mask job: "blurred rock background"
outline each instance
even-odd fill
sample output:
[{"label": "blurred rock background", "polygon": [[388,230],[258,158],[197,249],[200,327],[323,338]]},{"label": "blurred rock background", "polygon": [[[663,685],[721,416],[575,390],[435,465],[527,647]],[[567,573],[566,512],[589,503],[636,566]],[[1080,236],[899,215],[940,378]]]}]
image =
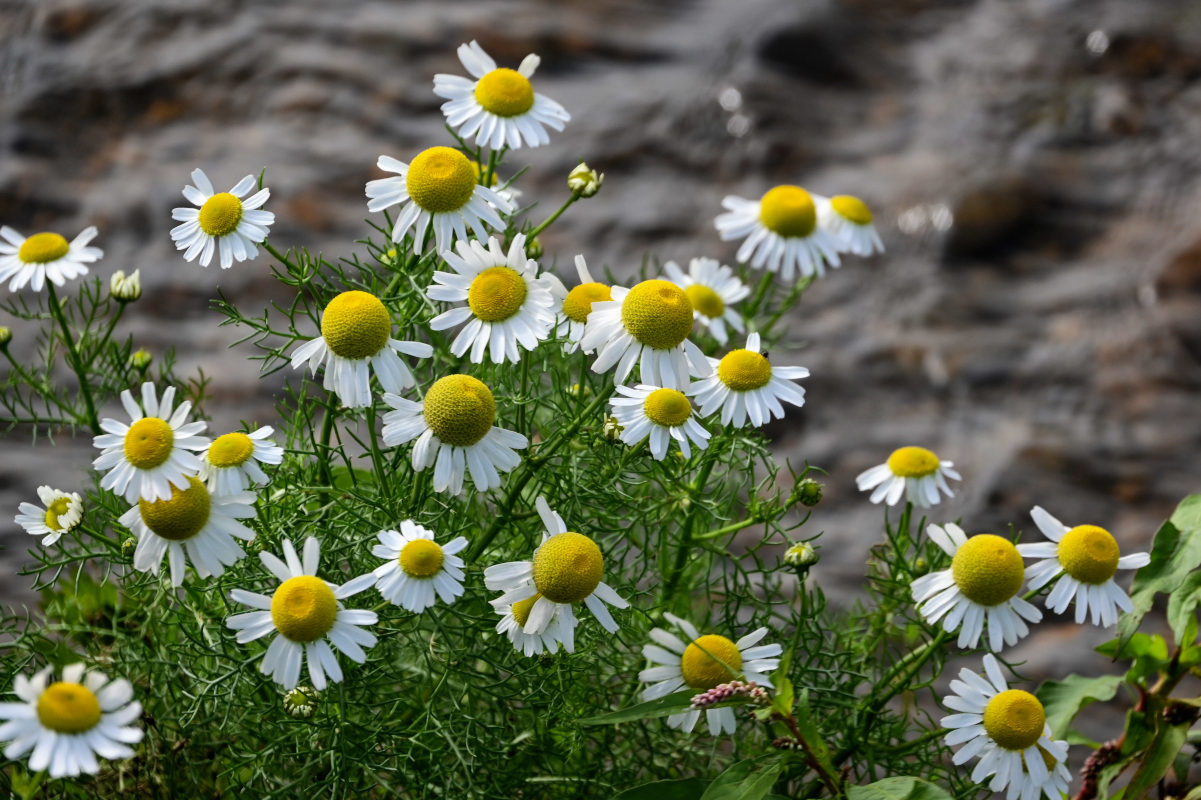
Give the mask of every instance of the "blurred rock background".
[{"label": "blurred rock background", "polygon": [[[954,461],[966,480],[934,519],[961,518],[971,532],[1032,527],[1027,511],[1039,503],[1064,520],[1105,525],[1126,548],[1142,549],[1181,496],[1201,489],[1201,4],[1173,0],[588,0],[193,2],[189,0],[0,0],[0,221],[26,233],[97,226],[106,255],[94,274],[141,268],[146,295],[121,328],[154,353],[176,346],[183,375],[201,367],[214,376],[216,430],[249,418],[272,424],[279,376],[264,382],[207,305],[217,286],[251,307],[281,295],[262,259],[225,272],[183,262],[167,235],[189,171],[201,165],[220,189],[265,166],[277,220],[272,243],[344,255],[366,229],[363,189],[381,152],[404,158],[446,138],[431,81],[436,72],[460,72],[455,46],[475,38],[505,66],[533,51],[542,55],[536,88],[564,103],[574,120],[547,148],[519,152],[511,164],[531,163],[522,198],[557,207],[568,170],[582,159],[607,174],[605,188],[543,236],[548,258],[566,275],[575,252],[620,274],[634,271],[648,252],[682,261],[699,254],[731,259],[737,246],[719,242],[711,222],[727,192],[755,198],[778,182],[861,196],[873,207],[888,253],[869,261],[852,258],[808,291],[779,350],[812,370],[806,406],[772,428],[780,456],[828,468],[826,495],[810,525],[826,531],[817,578],[839,602],[855,596],[881,514],[855,490],[854,476],[903,444],[923,444]],[[17,435],[0,443],[0,599],[29,603],[28,579],[15,574],[33,540],[11,522],[17,505],[45,481],[70,490],[93,455],[88,437],[32,448]],[[1102,631],[1046,624],[1014,653],[1036,678],[1093,663]]]}]

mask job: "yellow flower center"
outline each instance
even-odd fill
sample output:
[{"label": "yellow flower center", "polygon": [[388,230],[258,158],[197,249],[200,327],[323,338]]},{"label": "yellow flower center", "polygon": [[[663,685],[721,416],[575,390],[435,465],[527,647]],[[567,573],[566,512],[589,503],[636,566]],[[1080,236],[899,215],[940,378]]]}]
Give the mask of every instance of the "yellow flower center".
[{"label": "yellow flower center", "polygon": [[406,188],[413,201],[423,209],[432,213],[440,213],[456,211],[466,205],[473,195],[477,184],[477,173],[470,160],[458,150],[443,146],[436,146],[423,151],[411,161],[406,176]]},{"label": "yellow flower center", "polygon": [[377,354],[386,344],[391,332],[392,321],[387,310],[378,297],[363,291],[352,290],[338,294],[327,306],[322,317],[321,326],[322,334],[330,350],[338,356],[349,359],[360,359]]},{"label": "yellow flower center", "polygon": [[[1052,772],[1058,764],[1056,757],[1040,745],[1037,748],[1040,755],[1048,772]],[[1021,757],[1024,768],[1027,762],[1024,753]]]},{"label": "yellow flower center", "polygon": [[858,198],[848,195],[838,195],[830,199],[831,206],[838,215],[857,225],[869,225],[873,219],[872,213],[865,203]]},{"label": "yellow flower center", "polygon": [[1120,552],[1115,539],[1107,530],[1094,525],[1081,525],[1073,528],[1064,534],[1058,545],[1057,553],[1060,563],[1066,572],[1078,581],[1088,584],[1102,584],[1109,580],[1116,573]]},{"label": "yellow flower center", "polygon": [[569,319],[581,323],[586,322],[593,303],[612,300],[611,287],[597,282],[590,282],[578,285],[569,291],[563,303],[563,312]]},{"label": "yellow flower center", "polygon": [[207,458],[211,465],[218,468],[235,467],[241,465],[251,457],[254,451],[254,442],[247,434],[240,432],[231,432],[217,438],[210,447]]},{"label": "yellow flower center", "polygon": [[314,576],[302,575],[285,580],[274,593],[271,603],[271,612],[273,623],[281,635],[294,642],[307,643],[320,639],[333,627],[337,613],[337,602],[333,590],[322,580]]},{"label": "yellow flower center", "polygon": [[673,427],[683,424],[691,415],[691,404],[687,397],[679,391],[671,388],[660,388],[649,394],[644,403],[644,410],[647,416],[651,421],[663,426]]},{"label": "yellow flower center", "polygon": [[527,295],[527,285],[522,275],[509,267],[497,266],[482,271],[473,280],[468,292],[468,303],[474,315],[485,322],[499,322],[514,316],[520,309]]},{"label": "yellow flower center", "polygon": [[524,627],[528,620],[530,614],[535,603],[542,595],[536,594],[531,597],[517,602],[512,605],[511,609],[515,620],[519,626]]},{"label": "yellow flower center", "polygon": [[500,117],[511,117],[521,115],[528,111],[534,103],[534,92],[530,81],[518,72],[512,69],[500,68],[490,72],[479,79],[474,92],[476,99],[484,109]]},{"label": "yellow flower center", "polygon": [[[471,164],[475,174],[476,182],[482,185],[484,182],[484,175],[486,171],[483,165],[476,161],[472,160]],[[497,173],[494,171],[488,184],[489,188],[494,187],[500,182]]]},{"label": "yellow flower center", "polygon": [[706,317],[712,319],[720,318],[724,314],[725,304],[720,295],[709,287],[698,284],[692,284],[685,288],[686,294],[694,309]]},{"label": "yellow flower center", "polygon": [[70,505],[70,499],[66,497],[60,497],[49,504],[45,514],[44,520],[47,527],[54,531],[64,531],[64,527],[59,518],[68,512]]},{"label": "yellow flower center", "polygon": [[994,606],[1007,601],[1017,594],[1024,578],[1024,562],[1013,543],[999,536],[991,534],[980,534],[971,537],[956,551],[952,563],[952,575],[961,593],[970,600],[982,606]]},{"label": "yellow flower center", "polygon": [[24,263],[47,263],[56,261],[66,255],[69,250],[69,245],[66,239],[57,233],[43,232],[28,237],[18,250],[18,258]]},{"label": "yellow flower center", "polygon": [[735,643],[726,637],[711,634],[702,636],[688,645],[681,659],[681,670],[683,678],[690,688],[702,690],[711,689],[720,684],[736,679],[741,670],[742,662],[741,655]]},{"label": "yellow flower center", "polygon": [[693,323],[693,308],[685,291],[669,281],[654,279],[641,282],[633,287],[625,297],[621,310],[624,327],[640,343],[659,350],[669,350],[679,346],[691,331]]},{"label": "yellow flower center", "polygon": [[742,392],[758,389],[764,386],[770,381],[772,373],[768,359],[758,352],[745,349],[736,349],[727,354],[720,360],[717,371],[720,380],[732,390]]},{"label": "yellow flower center", "polygon": [[462,374],[454,374],[442,378],[435,382],[427,392],[424,401],[424,418],[431,431],[442,443],[468,448],[480,441],[490,430],[495,420],[495,402],[492,392],[484,383],[473,377]]},{"label": "yellow flower center", "polygon": [[1022,690],[1011,689],[995,695],[988,703],[983,714],[983,723],[988,736],[1000,746],[1008,750],[1023,750],[1037,743],[1045,729],[1045,712],[1041,703],[1034,695]]},{"label": "yellow flower center", "polygon": [[36,708],[40,723],[46,728],[64,734],[78,734],[90,730],[101,721],[101,709],[98,699],[94,693],[81,684],[69,682],[54,682],[38,698]]},{"label": "yellow flower center", "polygon": [[914,446],[907,446],[895,450],[888,458],[888,467],[895,476],[906,478],[921,478],[936,473],[941,465],[937,456],[930,450]]},{"label": "yellow flower center", "polygon": [[124,453],[127,461],[136,468],[149,470],[157,467],[168,461],[173,449],[174,437],[172,428],[166,421],[155,417],[145,417],[132,424],[124,439]]},{"label": "yellow flower center", "polygon": [[205,233],[216,237],[225,236],[235,231],[243,216],[243,206],[241,201],[231,193],[225,192],[212,195],[202,206],[199,213],[199,225]]},{"label": "yellow flower center", "polygon": [[538,592],[553,602],[566,604],[580,602],[591,595],[601,580],[603,569],[603,557],[599,548],[593,540],[579,533],[565,532],[550,537],[535,552],[533,559],[533,579]]},{"label": "yellow flower center", "polygon": [[403,571],[410,576],[418,578],[429,578],[437,574],[443,565],[444,557],[442,548],[432,540],[426,539],[416,539],[406,544],[401,550],[398,560]]},{"label": "yellow flower center", "polygon": [[188,476],[189,486],[184,491],[172,485],[172,496],[167,500],[149,501],[139,498],[139,506],[142,520],[152,532],[161,537],[173,541],[184,541],[196,535],[207,523],[211,509],[211,496],[204,484],[193,476]]},{"label": "yellow flower center", "polygon": [[761,198],[760,211],[760,220],[765,227],[783,237],[806,237],[813,233],[817,223],[816,209],[811,196],[807,191],[799,187],[790,185],[781,185],[770,190]]}]

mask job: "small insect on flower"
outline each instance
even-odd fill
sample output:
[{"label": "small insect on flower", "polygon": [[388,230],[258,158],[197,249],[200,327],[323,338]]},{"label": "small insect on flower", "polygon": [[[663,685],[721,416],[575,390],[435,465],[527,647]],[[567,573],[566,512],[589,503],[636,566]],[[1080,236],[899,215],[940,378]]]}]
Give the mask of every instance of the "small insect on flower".
[{"label": "small insect on flower", "polygon": [[839,195],[829,198],[813,195],[817,208],[819,226],[830,232],[834,239],[839,252],[847,252],[866,257],[876,252],[884,253],[884,246],[873,224],[873,215],[867,205],[857,197],[846,195]]},{"label": "small insect on flower", "polygon": [[133,687],[126,679],[111,680],[99,671],[87,672],[81,662],[64,667],[61,681],[50,682],[53,667],[46,667],[29,679],[21,674],[16,674],[13,690],[21,702],[0,703],[0,740],[9,742],[3,753],[5,759],[14,760],[31,751],[27,768],[32,772],[47,772],[52,779],[99,773],[98,757],[112,760],[133,758],[136,752],[129,746],[141,742],[143,731],[130,725],[141,716],[142,706],[133,697]]},{"label": "small insect on flower", "polygon": [[661,461],[666,457],[670,442],[675,439],[685,459],[691,456],[691,442],[699,449],[706,449],[711,434],[696,421],[694,408],[685,393],[676,389],[640,384],[635,387],[617,386],[618,395],[610,400],[612,414],[622,428],[620,435],[621,440],[632,447],[648,440],[653,459]]},{"label": "small insect on flower", "polygon": [[202,464],[198,477],[205,482],[211,491],[223,494],[231,494],[244,491],[254,485],[266,485],[270,480],[259,464],[278,465],[283,461],[284,450],[269,438],[273,433],[272,426],[265,426],[251,433],[233,432],[217,437],[201,456]]},{"label": "small insect on flower", "polygon": [[808,377],[809,369],[802,367],[773,367],[766,354],[760,352],[760,335],[752,332],[747,338],[745,348],[732,350],[720,359],[709,359],[712,366],[712,375],[694,384],[691,391],[703,417],[721,411],[721,424],[743,427],[748,420],[756,427],[762,426],[774,418],[783,418],[785,413],[781,401],[800,407],[804,404],[804,389],[791,381]]},{"label": "small insect on flower", "polygon": [[663,267],[669,279],[685,290],[694,310],[694,318],[706,326],[720,345],[724,346],[728,342],[727,324],[740,334],[746,332],[742,317],[731,305],[750,295],[750,289],[734,275],[732,269],[711,258],[692,258],[686,275],[675,262],[667,262]]},{"label": "small insect on flower", "polygon": [[186,261],[191,262],[198,257],[201,265],[207,267],[211,261],[215,250],[219,251],[221,269],[229,269],[235,260],[241,262],[256,258],[258,251],[256,245],[266,240],[269,228],[275,221],[275,214],[260,209],[270,196],[270,189],[264,188],[247,197],[258,185],[255,176],[248,174],[227,192],[217,193],[203,170],[197,168],[190,174],[195,185],[186,185],[182,191],[184,196],[195,208],[179,207],[172,210],[172,218],[182,223],[171,230],[171,236]]},{"label": "small insect on flower", "polygon": [[75,528],[82,520],[82,499],[78,493],[68,493],[57,490],[44,484],[36,489],[44,508],[40,508],[30,503],[20,503],[18,508],[19,512],[13,520],[30,534],[43,536],[41,543],[44,547],[52,545],[64,534]]},{"label": "small insect on flower", "polygon": [[860,491],[874,490],[869,498],[872,503],[884,502],[893,507],[904,498],[918,507],[930,507],[940,502],[940,491],[948,497],[954,496],[945,479],[961,480],[960,474],[954,469],[951,461],[941,460],[931,451],[922,447],[909,446],[896,449],[885,463],[868,469],[857,476],[856,482]]},{"label": "small insect on flower", "polygon": [[99,233],[95,226],[87,227],[69,243],[61,234],[50,232],[37,233],[26,238],[8,226],[1,226],[0,231],[0,282],[11,279],[8,290],[16,292],[29,283],[35,292],[41,292],[47,280],[60,288],[68,281],[86,274],[88,270],[87,264],[100,260],[104,251],[87,245]]},{"label": "small insect on flower", "polygon": [[833,235],[818,224],[817,207],[810,193],[798,186],[780,185],[769,190],[758,200],[750,200],[731,195],[724,198],[721,205],[728,210],[716,218],[715,225],[722,240],[743,240],[736,257],[739,261],[780,274],[784,281],[792,281],[799,271],[800,278],[824,274],[826,263],[833,267],[839,266],[838,244]]},{"label": "small insect on flower", "polygon": [[434,533],[410,520],[400,522],[400,530],[385,530],[377,534],[379,543],[372,549],[372,554],[387,561],[374,570],[375,586],[384,599],[413,613],[421,613],[435,604],[439,596],[447,605],[463,594],[464,562],[457,554],[467,546],[468,540],[462,535],[441,546],[434,540]]}]

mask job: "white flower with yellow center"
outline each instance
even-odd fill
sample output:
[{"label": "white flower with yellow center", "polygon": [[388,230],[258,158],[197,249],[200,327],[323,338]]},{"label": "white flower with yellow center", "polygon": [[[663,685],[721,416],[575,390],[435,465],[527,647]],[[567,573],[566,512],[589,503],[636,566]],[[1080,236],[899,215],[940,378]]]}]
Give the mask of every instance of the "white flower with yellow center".
[{"label": "white flower with yellow center", "polygon": [[461,535],[443,546],[435,542],[433,532],[409,520],[400,523],[400,530],[385,530],[377,534],[379,543],[373,548],[372,554],[387,561],[374,570],[375,586],[384,599],[413,613],[420,613],[435,604],[439,596],[447,605],[463,594],[464,562],[457,554],[467,546],[468,540]]},{"label": "white flower with yellow center", "polygon": [[516,149],[524,145],[533,148],[550,142],[545,127],[561,132],[571,116],[560,104],[533,90],[530,80],[541,60],[536,54],[527,54],[517,70],[499,67],[475,40],[459,46],[457,53],[462,64],[475,80],[448,74],[436,74],[434,78],[434,94],[449,100],[441,106],[448,125],[465,141],[474,136],[477,144],[496,150],[506,147]]},{"label": "white flower with yellow center", "polygon": [[724,197],[722,204],[727,211],[716,218],[715,225],[722,240],[743,240],[736,257],[739,261],[780,274],[785,281],[792,281],[795,276],[805,277],[824,274],[826,264],[839,267],[838,244],[833,235],[818,224],[817,207],[811,194],[797,185],[781,185],[771,189],[758,201],[732,196]]},{"label": "white flower with yellow center", "polygon": [[568,530],[561,517],[550,509],[544,498],[536,499],[536,509],[546,529],[540,546],[535,550],[532,561],[514,561],[488,567],[485,571],[485,586],[505,593],[491,601],[496,608],[535,598],[522,629],[525,634],[534,635],[550,631],[556,626],[575,625],[573,604],[584,603],[607,632],[614,633],[619,629],[605,603],[624,610],[630,605],[603,581],[603,557],[599,548],[591,538]]},{"label": "white flower with yellow center", "polygon": [[496,415],[495,401],[491,391],[484,383],[469,375],[455,374],[437,380],[426,393],[422,402],[414,402],[393,394],[384,394],[384,401],[394,409],[383,416],[382,438],[386,446],[395,446],[416,440],[411,455],[413,468],[419,471],[434,467],[433,484],[436,492],[462,493],[464,476],[469,473],[478,492],[500,487],[500,473],[512,471],[521,461],[516,451],[528,446],[528,439],[521,434],[494,426]]},{"label": "white flower with yellow center", "polygon": [[552,273],[546,273],[546,278],[550,281],[557,311],[556,336],[563,341],[563,351],[568,354],[578,349],[586,328],[586,323],[592,309],[593,303],[613,301],[612,286],[595,281],[588,268],[583,255],[576,255],[574,262],[581,282],[569,291]]},{"label": "white flower with yellow center", "polygon": [[991,534],[978,534],[969,538],[959,526],[950,523],[944,526],[928,525],[928,537],[952,558],[951,568],[919,577],[911,583],[911,593],[921,615],[932,625],[942,620],[942,628],[949,633],[959,629],[957,645],[961,648],[975,648],[987,624],[989,649],[997,653],[1005,646],[1014,644],[1030,632],[1024,620],[1034,623],[1041,621],[1042,613],[1019,595],[1025,576],[1024,559],[1032,545],[1015,545],[1005,538]]},{"label": "white flower with yellow center", "polygon": [[490,230],[504,230],[505,224],[500,215],[512,213],[513,205],[501,193],[478,183],[477,167],[459,150],[443,146],[436,146],[423,151],[407,164],[389,156],[380,156],[376,165],[383,171],[397,173],[398,177],[373,180],[366,184],[369,212],[381,211],[397,204],[402,207],[393,224],[392,241],[400,243],[411,230],[414,254],[423,253],[427,230],[432,226],[435,236],[435,247],[438,252],[450,249],[456,239],[466,239],[468,226],[480,240],[488,238]]},{"label": "white flower with yellow center", "polygon": [[201,456],[202,464],[198,476],[216,494],[231,494],[243,491],[254,485],[266,485],[270,480],[259,464],[279,465],[283,460],[284,450],[268,438],[273,434],[273,427],[265,426],[251,433],[233,432],[217,437]]},{"label": "white flower with yellow center", "polygon": [[677,442],[685,458],[691,457],[691,443],[702,449],[706,448],[710,434],[696,421],[693,407],[685,393],[676,389],[640,384],[635,387],[617,386],[618,395],[610,400],[612,414],[621,428],[620,439],[629,446],[636,446],[648,438],[653,459],[664,460],[672,439]]},{"label": "white flower with yellow center", "polygon": [[458,357],[470,350],[471,363],[482,363],[486,351],[494,364],[520,361],[519,347],[532,351],[548,336],[554,324],[552,285],[539,276],[537,262],[525,256],[525,236],[517,234],[506,255],[497,238],[489,238],[486,249],[482,242],[461,240],[456,245],[457,252],[446,250],[441,256],[455,272],[433,272],[434,284],[427,289],[427,296],[437,301],[463,304],[436,316],[430,322],[431,330],[441,331],[466,323],[451,344],[451,353]]},{"label": "white flower with yellow center", "polygon": [[996,658],[990,653],[983,658],[986,679],[970,669],[962,668],[958,679],[950,682],[951,693],[942,703],[957,712],[941,719],[941,726],[950,731],[943,741],[949,746],[966,744],[952,756],[954,765],[962,765],[974,757],[980,758],[971,775],[973,781],[982,785],[991,776],[988,786],[992,792],[1006,791],[1007,800],[1037,800],[1043,794],[1050,800],[1060,800],[1067,794],[1071,776],[1066,766],[1068,742],[1054,739],[1042,704],[1034,695],[1022,690],[1009,688]]},{"label": "white flower with yellow center", "polygon": [[[687,642],[665,629],[655,628],[649,633],[653,643],[643,646],[643,656],[655,665],[639,672],[639,681],[653,684],[641,692],[643,701],[654,700],[690,687],[700,693],[736,679],[755,683],[772,689],[771,674],[778,666],[782,648],[780,644],[758,645],[767,633],[767,628],[761,627],[735,641],[716,634],[703,635],[689,622],[667,612],[664,617],[686,635]],[[734,733],[736,720],[732,707],[705,709],[710,734]],[[701,709],[692,709],[667,717],[668,726],[687,732],[692,731],[701,714]]]},{"label": "white flower with yellow center", "polygon": [[496,632],[507,636],[513,647],[527,657],[538,655],[556,653],[561,646],[566,653],[574,653],[574,631],[577,621],[571,612],[558,614],[546,628],[538,633],[528,634],[523,631],[533,607],[542,595],[536,593],[525,599],[511,603],[503,603],[491,600],[494,610],[503,618],[497,623]]},{"label": "white flower with yellow center", "polygon": [[118,519],[120,523],[134,532],[138,540],[133,563],[135,569],[157,575],[165,554],[169,560],[172,584],[178,587],[183,583],[188,559],[201,578],[222,575],[225,568],[246,555],[234,539],[253,540],[255,533],[237,520],[255,517],[254,503],[257,497],[252,493],[220,494],[211,492],[198,478],[189,476],[184,490],[173,487],[170,498],[156,501],[141,500]]},{"label": "white flower with yellow center", "polygon": [[830,232],[835,240],[839,252],[847,252],[866,257],[876,252],[884,253],[884,246],[874,226],[872,213],[866,204],[858,198],[850,195],[838,195],[829,198],[813,195],[817,208],[818,222],[820,227]]},{"label": "white flower with yellow center", "polygon": [[321,317],[321,335],[297,347],[291,354],[291,363],[294,370],[307,362],[313,375],[324,361],[323,388],[337,393],[341,403],[350,408],[366,407],[372,403],[370,375],[373,370],[384,392],[398,393],[416,384],[412,373],[398,353],[420,358],[429,358],[434,351],[429,344],[391,339],[392,319],[387,309],[378,297],[364,291],[353,290],[340,293],[328,303]]},{"label": "white flower with yellow center", "polygon": [[264,188],[247,197],[258,186],[254,175],[247,175],[227,192],[217,193],[203,170],[197,168],[190,174],[195,185],[186,185],[181,193],[197,208],[181,207],[172,210],[172,218],[182,223],[170,231],[178,250],[184,251],[184,259],[190,262],[198,257],[201,265],[207,267],[211,261],[215,250],[219,250],[220,267],[228,270],[235,260],[240,262],[256,258],[258,251],[256,245],[267,238],[269,227],[275,220],[274,214],[260,209],[270,196],[270,189]]},{"label": "white flower with yellow center", "polygon": [[4,759],[14,760],[31,751],[27,768],[34,773],[47,772],[52,779],[99,773],[97,757],[112,760],[133,758],[136,752],[129,746],[141,741],[144,731],[131,726],[142,714],[142,705],[134,700],[132,684],[124,679],[111,680],[99,671],[87,672],[81,662],[63,667],[62,680],[51,682],[52,667],[46,667],[29,679],[18,673],[15,677],[13,691],[22,701],[0,703],[0,741],[10,742],[3,751]]},{"label": "white flower with yellow center", "polygon": [[692,258],[687,275],[675,262],[667,262],[664,267],[668,277],[685,291],[694,309],[694,318],[704,323],[719,344],[724,346],[728,339],[726,328],[727,324],[740,334],[745,332],[743,318],[730,306],[749,295],[750,289],[734,275],[732,269],[711,258]]},{"label": "white flower with yellow center", "polygon": [[25,529],[28,534],[43,536],[41,544],[45,546],[53,545],[64,534],[76,527],[82,521],[82,499],[78,493],[68,493],[57,490],[47,485],[37,487],[37,492],[43,508],[30,503],[20,503],[14,521]]},{"label": "white flower with yellow center", "polygon": [[1070,528],[1037,505],[1030,513],[1040,531],[1051,541],[1026,545],[1023,555],[1042,559],[1028,570],[1029,589],[1038,590],[1059,576],[1058,580],[1045,601],[1046,608],[1062,614],[1075,600],[1075,623],[1082,624],[1091,611],[1092,624],[1108,627],[1117,624],[1120,611],[1133,611],[1133,605],[1129,597],[1113,580],[1118,569],[1138,569],[1150,563],[1150,554],[1143,552],[1121,556],[1117,542],[1107,530],[1093,525],[1080,525]]},{"label": "white flower with yellow center", "polygon": [[365,648],[376,645],[376,637],[361,627],[374,624],[379,620],[375,611],[346,609],[340,601],[371,588],[377,578],[370,572],[338,586],[316,577],[320,559],[320,544],[310,536],[303,544],[303,563],[289,540],[283,542],[284,561],[265,551],[260,553],[261,562],[281,583],[271,596],[238,589],[231,590],[230,599],[257,610],[229,617],[226,625],[237,632],[236,641],[246,643],[275,633],[259,669],[288,691],[298,685],[303,660],[307,662],[311,685],[319,691],[325,690],[328,680],[337,683],[344,678],[333,647],[360,665],[366,661]]},{"label": "white flower with yellow center", "polygon": [[9,226],[1,226],[0,231],[0,282],[10,279],[9,291],[17,291],[29,283],[33,290],[41,292],[47,280],[60,287],[67,281],[86,274],[88,270],[87,264],[99,260],[103,255],[103,250],[87,245],[99,233],[94,225],[86,228],[70,242],[56,232],[43,232],[24,237]]},{"label": "white flower with yellow center", "polygon": [[743,427],[748,419],[756,427],[762,426],[774,418],[783,418],[785,413],[781,401],[800,407],[804,404],[804,389],[790,381],[808,377],[809,369],[802,367],[775,367],[761,351],[759,333],[752,333],[747,337],[746,348],[733,350],[720,359],[710,359],[713,369],[711,376],[694,384],[689,393],[693,395],[703,417],[721,410],[721,424],[732,424],[736,427]]},{"label": "white flower with yellow center", "polygon": [[669,281],[654,279],[641,282],[629,289],[611,287],[612,301],[593,300],[580,345],[585,352],[598,351],[591,371],[602,373],[615,367],[614,382],[621,385],[637,363],[640,368],[640,376],[643,383],[682,389],[688,385],[689,376],[706,377],[711,373],[711,366],[699,348],[687,338],[693,328],[693,307],[684,289]]},{"label": "white flower with yellow center", "polygon": [[953,467],[953,462],[939,459],[935,453],[922,447],[908,446],[895,450],[885,463],[866,470],[855,478],[860,491],[874,490],[869,498],[872,503],[886,502],[888,506],[895,506],[902,498],[918,507],[930,507],[940,502],[940,491],[948,497],[954,496],[945,479],[961,480],[961,476]]},{"label": "white flower with yellow center", "polygon": [[101,487],[115,492],[131,503],[141,499],[152,501],[172,497],[172,487],[188,488],[188,476],[197,474],[202,462],[191,450],[202,450],[209,446],[209,438],[198,435],[208,426],[205,422],[184,423],[191,410],[191,401],[184,401],[173,411],[175,387],[167,387],[159,401],[153,382],[143,382],[141,389],[141,408],[127,389],[121,392],[120,399],[132,422],[129,426],[110,418],[101,419],[100,426],[105,433],[94,438],[94,445],[103,451],[93,462],[94,469],[108,471],[101,481]]}]

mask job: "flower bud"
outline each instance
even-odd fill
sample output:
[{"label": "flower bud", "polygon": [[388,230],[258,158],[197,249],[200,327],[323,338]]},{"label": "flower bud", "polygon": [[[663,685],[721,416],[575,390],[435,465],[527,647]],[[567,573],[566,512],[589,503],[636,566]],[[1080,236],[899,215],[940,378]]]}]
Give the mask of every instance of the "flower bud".
[{"label": "flower bud", "polygon": [[605,420],[603,428],[603,434],[606,440],[610,442],[618,442],[623,429],[623,427],[614,416],[608,416]]},{"label": "flower bud", "polygon": [[815,548],[808,542],[795,543],[787,549],[784,555],[783,560],[786,565],[800,571],[806,571],[812,566],[818,564],[819,556]]},{"label": "flower bud", "polygon": [[526,243],[525,248],[527,258],[538,260],[544,255],[544,248],[540,241],[536,236]]},{"label": "flower bud", "polygon": [[814,507],[821,501],[823,493],[823,485],[819,482],[812,479],[806,478],[796,484],[793,491],[793,497],[803,505],[807,507]]},{"label": "flower bud", "polygon": [[153,360],[153,356],[144,349],[140,348],[131,355],[129,361],[130,365],[141,372],[145,372]]},{"label": "flower bud", "polygon": [[12,339],[12,332],[10,328],[6,326],[0,326],[0,349],[5,349]]},{"label": "flower bud", "polygon": [[593,197],[599,190],[603,184],[604,174],[589,168],[586,163],[582,162],[570,172],[568,179],[568,186],[571,191],[583,198]]},{"label": "flower bud", "polygon": [[315,689],[306,685],[301,685],[287,692],[283,699],[283,706],[286,713],[293,717],[300,718],[307,718],[312,716],[315,712],[320,695]]},{"label": "flower bud", "polygon": [[132,559],[135,553],[137,545],[137,539],[133,537],[128,537],[121,542],[121,553],[123,558]]},{"label": "flower bud", "polygon": [[110,293],[112,297],[122,303],[133,302],[140,298],[142,291],[140,283],[140,268],[127,277],[123,270],[118,270],[110,278]]}]

